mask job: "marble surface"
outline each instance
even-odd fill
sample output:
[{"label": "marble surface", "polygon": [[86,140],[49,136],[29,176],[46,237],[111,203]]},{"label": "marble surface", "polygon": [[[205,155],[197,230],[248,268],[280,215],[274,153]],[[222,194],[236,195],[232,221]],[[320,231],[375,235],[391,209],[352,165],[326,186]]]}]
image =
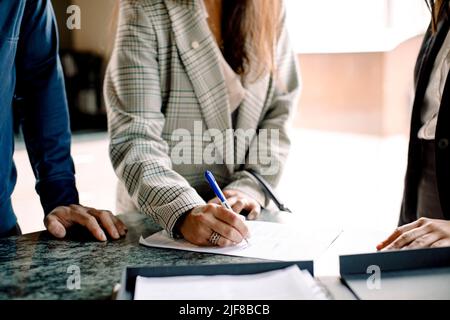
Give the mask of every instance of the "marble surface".
[{"label": "marble surface", "polygon": [[[83,230],[72,230],[64,240],[58,240],[53,238],[45,231],[22,236],[0,239],[0,300],[5,299],[111,299],[115,284],[119,283],[123,270],[128,266],[155,266],[209,264],[246,263],[261,261],[257,259],[216,255],[145,247],[138,244],[141,234],[145,237],[162,229],[156,225],[145,215],[133,213],[119,216],[127,224],[129,231],[126,237],[120,240],[103,243],[97,242]],[[70,290],[67,285],[67,281],[72,274],[70,269],[73,265],[79,268],[81,278],[80,289]],[[263,220],[283,222],[283,217],[272,215]],[[343,288],[338,288],[340,293]]]},{"label": "marble surface", "polygon": [[[65,240],[57,240],[53,238],[46,232],[40,232],[12,238],[0,239],[0,299],[110,299],[115,284],[120,282],[122,272],[126,266],[155,266],[201,264],[217,264],[251,262],[259,261],[254,259],[151,248],[140,246],[138,242],[141,235],[147,236],[161,229],[147,217],[140,214],[127,214],[119,217],[127,224],[129,231],[125,238],[115,241],[109,241],[105,243],[96,242],[91,236],[80,230],[73,230]],[[68,290],[67,281],[72,273],[67,272],[72,265],[80,267],[81,282],[79,290]]]}]

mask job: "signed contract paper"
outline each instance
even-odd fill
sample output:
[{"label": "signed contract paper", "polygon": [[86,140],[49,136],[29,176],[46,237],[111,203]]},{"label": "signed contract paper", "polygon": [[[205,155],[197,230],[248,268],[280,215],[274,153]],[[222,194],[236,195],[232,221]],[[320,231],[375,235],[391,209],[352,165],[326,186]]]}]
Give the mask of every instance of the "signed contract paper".
[{"label": "signed contract paper", "polygon": [[342,232],[340,228],[328,228],[308,226],[292,226],[270,222],[254,221],[246,221],[251,236],[248,240],[248,244],[244,241],[235,246],[225,248],[213,247],[199,247],[181,239],[177,240],[170,238],[166,231],[161,231],[146,238],[141,237],[140,243],[145,246],[209,253],[265,259],[269,260],[288,261],[301,261],[314,260],[327,250],[330,245],[337,239]]}]

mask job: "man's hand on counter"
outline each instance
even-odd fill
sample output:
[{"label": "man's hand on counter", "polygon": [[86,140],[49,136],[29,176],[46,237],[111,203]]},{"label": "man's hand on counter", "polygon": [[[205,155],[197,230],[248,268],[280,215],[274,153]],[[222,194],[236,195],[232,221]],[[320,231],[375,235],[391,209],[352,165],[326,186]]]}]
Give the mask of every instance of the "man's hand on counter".
[{"label": "man's hand on counter", "polygon": [[109,234],[112,239],[118,239],[126,235],[127,231],[127,228],[123,222],[112,214],[110,211],[96,209],[79,205],[72,205],[68,206],[61,206],[56,208],[49,214],[45,217],[44,222],[45,226],[50,233],[57,238],[64,238],[68,230],[71,226],[80,225],[84,227],[99,241],[106,241],[107,239],[104,230]]}]

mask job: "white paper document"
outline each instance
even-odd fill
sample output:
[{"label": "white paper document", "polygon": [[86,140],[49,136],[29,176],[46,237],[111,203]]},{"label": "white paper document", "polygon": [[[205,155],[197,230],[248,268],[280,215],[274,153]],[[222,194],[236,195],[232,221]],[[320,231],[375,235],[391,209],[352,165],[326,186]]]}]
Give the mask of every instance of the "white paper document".
[{"label": "white paper document", "polygon": [[313,260],[319,257],[338,237],[343,231],[338,228],[315,228],[311,226],[292,226],[270,222],[254,221],[247,221],[246,223],[249,229],[251,236],[248,240],[248,244],[244,241],[237,245],[232,247],[223,248],[215,247],[202,247],[194,245],[184,240],[176,240],[171,238],[166,231],[162,231],[145,238],[141,237],[140,244],[151,247],[165,248],[199,252],[256,258],[263,259],[283,261],[298,261]]},{"label": "white paper document", "polygon": [[144,277],[138,276],[136,280],[135,293],[134,299],[137,300],[320,300],[327,299],[326,295],[309,273],[310,272],[300,270],[296,264],[287,268],[273,271],[250,275],[233,275],[199,276],[155,277]]}]

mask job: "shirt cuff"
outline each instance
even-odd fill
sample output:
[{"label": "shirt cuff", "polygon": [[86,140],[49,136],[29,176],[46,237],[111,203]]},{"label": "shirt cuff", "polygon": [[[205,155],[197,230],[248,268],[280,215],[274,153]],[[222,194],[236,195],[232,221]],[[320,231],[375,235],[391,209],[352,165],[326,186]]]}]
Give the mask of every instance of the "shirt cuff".
[{"label": "shirt cuff", "polygon": [[63,180],[56,180],[43,182],[39,182],[36,186],[36,190],[40,197],[40,199],[45,215],[48,215],[51,211],[60,206],[68,206],[72,204],[79,204],[79,198],[74,179],[65,179]]},{"label": "shirt cuff", "polygon": [[[156,210],[151,210],[154,214],[150,216],[154,216],[158,219],[156,222],[160,224],[169,234],[173,238],[179,238],[183,236],[175,228],[179,227],[182,222],[183,221],[179,219],[184,219],[187,213],[188,213],[193,209],[206,203],[201,197],[193,188],[184,192],[177,196],[175,200],[171,202],[161,206]],[[140,208],[145,213],[150,213],[147,208]]]}]

